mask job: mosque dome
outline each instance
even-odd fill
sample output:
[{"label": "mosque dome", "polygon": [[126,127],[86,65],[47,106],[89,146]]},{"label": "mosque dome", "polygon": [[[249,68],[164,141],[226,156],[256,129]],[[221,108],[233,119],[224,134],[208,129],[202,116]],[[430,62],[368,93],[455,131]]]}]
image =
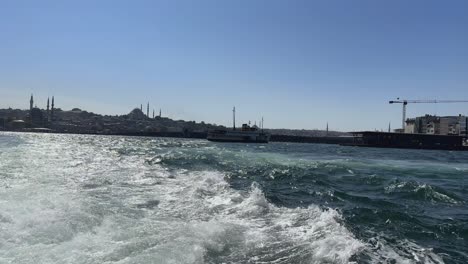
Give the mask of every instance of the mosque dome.
[{"label": "mosque dome", "polygon": [[147,118],[146,117],[146,115],[138,108],[136,108],[132,110],[127,116],[131,119],[139,120]]}]

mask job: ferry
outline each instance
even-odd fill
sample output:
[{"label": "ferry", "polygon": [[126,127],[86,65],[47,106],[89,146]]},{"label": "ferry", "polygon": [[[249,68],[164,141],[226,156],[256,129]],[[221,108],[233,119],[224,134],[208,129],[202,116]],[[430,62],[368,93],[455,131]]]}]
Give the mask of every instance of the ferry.
[{"label": "ferry", "polygon": [[247,124],[243,124],[241,128],[237,129],[235,125],[235,106],[233,109],[233,126],[232,130],[224,129],[226,130],[215,130],[208,132],[207,140],[211,141],[222,142],[228,142],[251,143],[268,143],[270,139],[270,133],[264,132],[263,127],[263,117],[261,124],[262,128],[260,128],[255,125],[251,127],[251,126]]}]

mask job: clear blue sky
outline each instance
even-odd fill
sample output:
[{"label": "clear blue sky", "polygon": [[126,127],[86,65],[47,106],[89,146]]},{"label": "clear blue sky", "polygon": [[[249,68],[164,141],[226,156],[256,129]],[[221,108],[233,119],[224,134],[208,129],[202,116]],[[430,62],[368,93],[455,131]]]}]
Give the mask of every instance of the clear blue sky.
[{"label": "clear blue sky", "polygon": [[[266,127],[285,128],[325,128],[327,120],[331,129],[342,130],[378,129],[386,128],[391,120],[393,129],[401,124],[401,106],[388,104],[388,100],[398,97],[410,99],[468,99],[468,1],[393,0],[389,1],[364,0],[282,1],[269,0],[183,1],[129,1],[104,0],[94,1],[43,1],[1,0],[0,5],[0,107],[28,108],[29,94],[34,93],[38,107],[45,107],[47,96],[55,95],[57,108],[69,109],[76,107],[103,114],[123,114],[148,101],[155,109],[163,108],[163,114],[176,119],[194,120],[229,125],[231,121],[231,107],[236,104],[239,121],[258,120],[264,115]],[[443,115],[468,114],[468,104],[422,104],[408,106],[408,117],[426,113]]]}]

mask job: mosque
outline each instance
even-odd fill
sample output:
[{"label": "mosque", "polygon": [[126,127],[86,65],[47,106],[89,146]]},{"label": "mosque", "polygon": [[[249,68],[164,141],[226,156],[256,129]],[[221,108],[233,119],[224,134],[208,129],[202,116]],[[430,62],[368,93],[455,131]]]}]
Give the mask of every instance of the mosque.
[{"label": "mosque", "polygon": [[30,106],[28,118],[30,124],[34,127],[48,127],[50,124],[54,119],[55,110],[54,103],[54,96],[52,96],[52,101],[50,106],[50,100],[48,97],[47,102],[47,107],[45,113],[41,109],[34,105],[34,101],[33,94],[31,94],[30,102]]}]

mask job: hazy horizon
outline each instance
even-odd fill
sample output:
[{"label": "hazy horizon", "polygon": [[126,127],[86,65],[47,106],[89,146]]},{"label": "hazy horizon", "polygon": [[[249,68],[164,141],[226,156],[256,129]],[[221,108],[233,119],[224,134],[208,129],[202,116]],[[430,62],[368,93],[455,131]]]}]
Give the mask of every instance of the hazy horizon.
[{"label": "hazy horizon", "polygon": [[[79,108],[100,114],[122,115],[143,104],[144,111],[148,100],[157,113],[162,109],[163,115],[175,119],[202,121],[231,126],[232,106],[236,105],[238,123],[258,120],[265,116],[265,127],[295,129],[325,129],[327,121],[331,130],[343,131],[387,129],[389,121],[394,129],[401,125],[401,105],[389,105],[388,101],[398,97],[408,99],[468,99],[468,32],[467,1],[397,1],[381,2],[363,1],[235,1],[230,2],[206,1],[98,1],[63,2],[59,1],[5,1],[0,4],[0,29],[3,39],[0,43],[0,108],[29,108],[29,94],[34,94],[36,104],[44,109],[48,96],[55,95],[57,107],[65,109]],[[409,104],[407,117],[429,114],[446,115],[468,114],[468,104]]]}]

